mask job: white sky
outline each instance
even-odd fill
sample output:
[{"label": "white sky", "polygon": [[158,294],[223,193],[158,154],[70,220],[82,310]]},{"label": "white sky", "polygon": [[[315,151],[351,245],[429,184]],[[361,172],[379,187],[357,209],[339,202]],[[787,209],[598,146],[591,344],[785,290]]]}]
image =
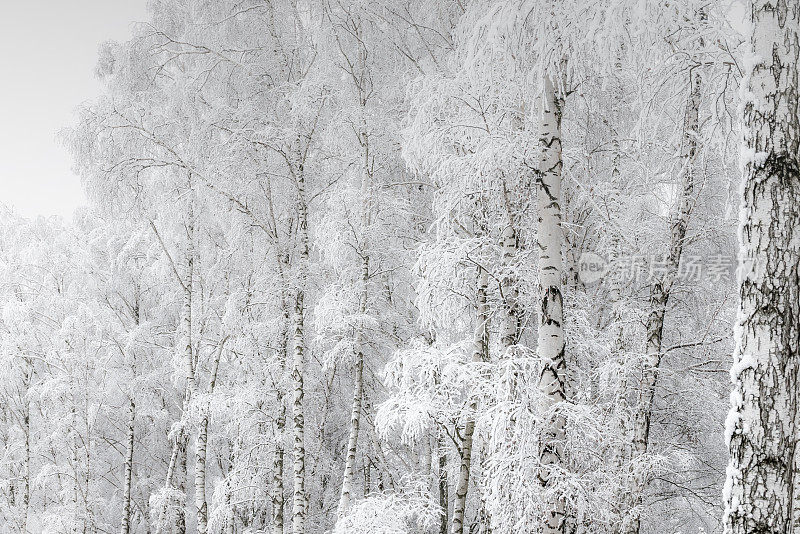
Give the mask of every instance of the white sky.
[{"label": "white sky", "polygon": [[57,131],[70,123],[73,117],[72,112],[77,105],[98,95],[100,87],[93,74],[99,42],[109,39],[124,40],[129,36],[132,21],[144,21],[146,0],[0,0],[0,203],[12,206],[24,216],[53,215],[68,216],[84,201],[79,179],[71,171],[71,161],[65,149],[56,142]]}]

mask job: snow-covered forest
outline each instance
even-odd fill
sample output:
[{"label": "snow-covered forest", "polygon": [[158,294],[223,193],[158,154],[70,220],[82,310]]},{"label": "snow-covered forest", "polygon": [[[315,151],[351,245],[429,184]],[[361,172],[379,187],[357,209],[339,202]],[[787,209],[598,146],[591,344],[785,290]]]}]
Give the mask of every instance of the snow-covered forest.
[{"label": "snow-covered forest", "polygon": [[793,455],[800,441],[800,142],[798,75],[800,4],[795,0],[750,0],[745,3],[669,0],[149,0],[149,20],[134,25],[129,41],[100,43],[96,71],[104,93],[83,105],[59,136],[85,186],[86,204],[69,220],[0,213],[0,534],[99,534],[689,534],[793,533],[800,520],[800,461]]}]

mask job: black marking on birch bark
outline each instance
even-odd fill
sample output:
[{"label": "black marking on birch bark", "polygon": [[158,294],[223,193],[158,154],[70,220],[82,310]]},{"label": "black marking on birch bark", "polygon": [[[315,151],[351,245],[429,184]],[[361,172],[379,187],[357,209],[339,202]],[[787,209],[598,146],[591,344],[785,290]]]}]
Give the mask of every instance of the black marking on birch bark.
[{"label": "black marking on birch bark", "polygon": [[800,7],[796,2],[754,0],[751,9],[753,28],[750,46],[764,61],[754,64],[749,89],[753,99],[745,104],[745,145],[758,157],[747,163],[742,208],[740,298],[735,363],[742,367],[734,369],[734,391],[730,413],[730,458],[727,483],[725,533],[735,534],[795,532],[795,469],[795,452],[798,445],[798,386],[800,359],[800,275],[800,171],[798,149],[800,141],[798,78]]}]

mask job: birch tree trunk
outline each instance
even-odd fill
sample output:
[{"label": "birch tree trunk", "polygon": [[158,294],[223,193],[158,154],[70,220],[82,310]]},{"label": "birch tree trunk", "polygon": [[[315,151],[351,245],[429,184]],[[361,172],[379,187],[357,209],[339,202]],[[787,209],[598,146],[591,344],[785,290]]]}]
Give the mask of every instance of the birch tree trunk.
[{"label": "birch tree trunk", "polygon": [[[364,332],[363,324],[358,324],[356,336],[356,344],[357,348],[355,384],[347,449],[347,454],[338,513],[341,518],[349,510],[354,475],[364,386],[363,379],[364,357]],[[360,277],[359,322],[362,323],[367,307],[368,294],[369,264],[368,242],[367,235],[370,216],[370,201],[369,197],[371,182],[369,138],[365,122],[362,120],[359,136],[359,142],[362,148],[362,174],[360,191],[362,204],[361,215],[361,224],[363,249],[361,253]],[[366,98],[359,86],[359,103],[364,115],[366,112]],[[359,64],[364,68],[365,59],[363,51],[359,56]]]},{"label": "birch tree trunk", "polygon": [[[509,350],[513,345],[517,344],[522,327],[521,322],[521,312],[519,302],[518,277],[514,270],[513,262],[518,251],[518,236],[515,227],[515,218],[513,210],[514,203],[511,197],[514,193],[516,185],[512,182],[510,189],[504,179],[503,184],[503,193],[507,222],[502,231],[500,243],[502,254],[502,266],[504,270],[500,283],[502,310],[499,332],[500,345],[504,353],[504,357],[513,357]],[[512,120],[513,131],[520,132],[524,127],[525,105],[520,105]]]},{"label": "birch tree trunk", "polygon": [[190,205],[187,228],[188,240],[185,261],[185,270],[183,278],[183,299],[181,313],[181,324],[183,339],[183,347],[184,369],[187,386],[187,391],[189,402],[195,397],[197,390],[192,342],[192,305],[195,251],[194,246],[194,218],[193,207]]},{"label": "birch tree trunk", "polygon": [[[276,439],[273,461],[273,481],[271,493],[272,511],[272,534],[284,534],[285,524],[284,512],[285,500],[284,490],[285,436],[287,409],[285,392],[281,389],[283,381],[277,391],[277,401],[279,405],[279,411],[276,421]],[[280,360],[280,367],[282,376],[286,372],[289,346],[289,338],[290,310],[289,301],[291,290],[287,279],[288,257],[281,249],[277,240],[274,244],[276,257],[276,264],[282,287],[280,300],[282,313],[282,319],[279,336],[279,343],[278,356]],[[271,182],[268,176],[267,181],[267,188],[268,206],[273,228],[278,228],[276,220],[272,194]]]},{"label": "birch tree trunk", "polygon": [[[509,213],[508,225],[504,228],[501,237],[503,267],[508,270],[505,272],[500,284],[503,310],[499,334],[501,346],[505,352],[517,342],[521,327],[518,300],[517,280],[515,275],[511,272],[513,259],[517,251],[517,236]],[[505,354],[506,358],[513,355]]]},{"label": "birch tree trunk", "polygon": [[[350,504],[356,457],[358,437],[361,417],[364,385],[363,379],[364,361],[364,355],[363,346],[364,342],[363,327],[359,326],[356,342],[358,346],[358,352],[356,358],[356,365],[355,388],[351,413],[350,430],[347,448],[347,455],[343,479],[341,495],[339,506],[339,517],[343,516],[349,508]],[[359,308],[359,313],[362,318],[366,312],[367,294],[367,285],[369,274],[369,258],[365,255],[362,260],[361,271],[361,292]]]},{"label": "birch tree trunk", "polygon": [[281,404],[279,414],[276,423],[277,430],[276,445],[273,460],[273,484],[271,497],[272,505],[272,530],[273,534],[284,534],[284,489],[283,476],[285,452],[283,442],[286,418],[286,410],[285,401],[281,394],[278,400]]},{"label": "birch tree trunk", "polygon": [[349,510],[356,457],[363,393],[363,377],[364,357],[363,352],[359,350],[357,357],[356,366],[355,389],[351,413],[350,430],[347,448],[347,454],[338,513],[340,518]]},{"label": "birch tree trunk", "polygon": [[[617,496],[614,503],[617,519],[613,529],[614,534],[622,534],[626,526],[626,517],[629,511],[633,509],[635,500],[628,474],[623,471],[624,463],[631,458],[631,423],[630,419],[631,407],[628,397],[629,391],[629,355],[625,340],[624,321],[624,311],[626,304],[623,294],[622,280],[613,275],[609,281],[609,300],[611,305],[612,325],[612,354],[618,364],[620,372],[613,390],[612,408],[619,441],[613,448],[614,466],[620,473],[620,484],[616,491]],[[618,133],[613,131],[613,162],[611,192],[608,203],[615,211],[620,209],[618,194],[619,162],[621,156]],[[617,229],[612,229],[609,248],[609,264],[617,265],[623,250],[620,236]],[[619,96],[614,102],[622,101],[622,97],[619,90]],[[614,116],[619,116],[615,111]]]},{"label": "birch tree trunk", "polygon": [[440,428],[437,434],[438,468],[438,491],[439,505],[441,508],[441,515],[439,529],[439,534],[447,534],[448,514],[449,499],[448,495],[447,466],[447,456],[445,450],[444,432]]},{"label": "birch tree trunk", "polygon": [[134,434],[135,412],[135,405],[132,399],[129,402],[129,416],[127,434],[127,442],[124,471],[123,502],[123,513],[120,531],[121,534],[129,534],[130,530],[131,503],[131,492],[133,464]]},{"label": "birch tree trunk", "polygon": [[731,373],[733,384],[730,410],[726,426],[730,455],[724,492],[725,508],[724,526],[727,534],[796,532],[793,517],[796,453],[798,441],[798,369],[800,354],[800,214],[800,131],[798,81],[798,62],[800,58],[800,7],[797,2],[755,0],[751,3],[752,35],[748,77],[744,80],[747,97],[744,110],[744,157],[746,162],[740,218],[740,305],[734,334],[736,345]]},{"label": "birch tree trunk", "polygon": [[22,529],[22,534],[28,534],[28,518],[30,509],[31,467],[31,404],[28,395],[30,386],[33,376],[33,365],[30,359],[25,359],[27,369],[25,373],[23,401],[23,429],[25,442],[24,446],[23,489],[22,502],[23,506]]},{"label": "birch tree trunk", "polygon": [[[132,500],[131,496],[133,469],[133,462],[135,431],[135,403],[133,397],[131,396],[128,403],[129,415],[127,434],[127,442],[125,458],[124,471],[123,502],[123,515],[120,530],[121,534],[129,534],[130,530],[130,520],[132,509]],[[140,316],[139,291],[137,286],[136,290],[135,303],[133,310],[133,320],[137,329],[140,324]],[[135,352],[131,352],[131,378],[135,380],[136,374],[136,363]]]},{"label": "birch tree trunk", "polygon": [[[459,474],[456,485],[450,534],[463,534],[465,515],[466,496],[468,492],[472,455],[473,438],[475,427],[474,413],[477,409],[477,401],[473,400],[470,404],[469,409],[470,414],[465,424],[461,446],[461,460]],[[476,327],[473,340],[473,346],[472,363],[485,362],[488,358],[488,310],[486,294],[488,283],[488,273],[483,269],[479,268],[478,280],[477,299]]]},{"label": "birch tree trunk", "polygon": [[[184,347],[185,369],[188,393],[188,405],[197,400],[198,388],[192,342],[192,306],[195,250],[194,241],[195,222],[194,217],[194,207],[190,198],[187,228],[188,241],[186,256],[186,271],[184,277],[184,297],[181,317],[184,339]],[[195,509],[198,534],[207,534],[207,506],[205,492],[205,472],[208,422],[207,414],[204,410],[200,421],[195,446]],[[186,440],[188,436],[185,430],[182,433]],[[191,191],[191,181],[188,189]]]},{"label": "birch tree trunk", "polygon": [[309,255],[307,206],[305,202],[305,179],[301,167],[297,175],[298,197],[297,207],[298,211],[300,247],[297,287],[295,295],[294,322],[294,331],[293,336],[294,348],[292,374],[293,390],[293,431],[294,435],[293,450],[294,457],[293,466],[294,473],[293,504],[293,514],[292,518],[293,534],[303,534],[305,529],[306,512],[305,477],[304,418],[303,406],[304,386],[303,382],[304,362],[304,296]]},{"label": "birch tree trunk", "polygon": [[[552,79],[547,76],[545,80],[543,109],[540,117],[539,143],[542,150],[537,179],[537,204],[539,216],[538,243],[539,248],[540,314],[540,324],[538,334],[538,350],[543,366],[539,381],[539,388],[543,396],[540,408],[543,414],[549,414],[555,405],[565,400],[566,369],[562,281],[562,215],[560,202],[562,161],[561,154],[561,102]],[[542,486],[548,489],[552,484],[550,467],[562,463],[565,434],[565,418],[558,414],[551,414],[544,433],[540,459],[543,466],[540,475]],[[565,505],[563,497],[556,495],[543,522],[542,530],[543,534],[564,534]]]},{"label": "birch tree trunk", "polygon": [[[646,327],[646,355],[633,432],[633,455],[638,458],[647,453],[653,406],[662,354],[662,340],[665,314],[670,297],[672,287],[677,277],[692,207],[694,202],[695,168],[697,156],[697,141],[700,133],[699,126],[699,113],[702,80],[699,71],[691,72],[691,86],[684,119],[684,136],[682,156],[684,170],[682,188],[678,210],[671,227],[670,247],[663,276],[651,285],[650,298],[650,311]],[[630,534],[638,534],[640,527],[640,515],[646,481],[645,477],[646,473],[638,473],[634,478],[632,487],[629,517],[623,521],[623,532]]]},{"label": "birch tree trunk", "polygon": [[[271,495],[272,511],[272,534],[284,534],[284,507],[285,503],[284,490],[284,480],[283,475],[285,459],[285,433],[287,409],[284,393],[279,386],[277,396],[277,401],[279,405],[279,411],[276,421],[276,441],[273,459],[273,479]],[[288,335],[289,313],[288,304],[285,293],[281,298],[281,304],[283,312],[283,322],[281,327],[279,355],[282,374],[286,369],[286,362],[288,351]],[[281,257],[279,253],[278,262],[281,280],[285,282],[284,271]]]},{"label": "birch tree trunk", "polygon": [[206,534],[208,530],[208,523],[206,491],[206,462],[208,437],[209,416],[207,411],[207,407],[200,408],[203,412],[198,426],[198,430],[195,447],[195,478],[194,482],[195,490],[195,504],[197,512],[197,530],[198,534]]},{"label": "birch tree trunk", "polygon": [[[442,425],[437,425],[436,444],[438,467],[437,479],[438,487],[438,500],[441,511],[439,527],[439,534],[448,534],[449,500],[448,489],[447,464],[446,441],[446,433]],[[440,370],[434,370],[434,383],[438,389],[441,382]]]},{"label": "birch tree trunk", "polygon": [[[183,402],[183,412],[181,418],[181,427],[175,438],[168,468],[165,484],[167,490],[171,489],[177,471],[181,471],[180,485],[182,485],[181,491],[185,496],[186,460],[188,434],[185,428],[187,413],[197,390],[192,349],[192,299],[194,268],[194,212],[190,201],[187,212],[187,241],[182,276],[175,271],[183,292],[180,320],[181,337],[177,342],[182,348],[182,356],[186,385]],[[156,534],[163,532],[166,514],[169,504],[166,500],[159,513],[158,523],[156,527]],[[185,531],[185,512],[179,510],[176,522],[176,531],[181,534]],[[191,179],[188,186],[191,191]]]},{"label": "birch tree trunk", "polygon": [[188,443],[188,434],[182,430],[176,443],[177,447],[177,464],[176,468],[179,472],[179,481],[177,487],[182,499],[177,508],[176,526],[175,530],[176,534],[186,534],[186,518],[188,513],[187,484],[188,474],[187,465]]},{"label": "birch tree trunk", "polygon": [[235,518],[236,516],[234,507],[231,502],[231,489],[232,488],[228,487],[226,493],[226,506],[228,511],[227,513],[225,530],[226,534],[235,534]]},{"label": "birch tree trunk", "polygon": [[[199,408],[201,414],[196,441],[195,470],[195,502],[197,509],[197,534],[206,534],[208,530],[208,507],[206,489],[206,471],[208,436],[208,429],[210,421],[210,413],[209,399],[203,399],[202,404]],[[224,337],[220,342],[215,353],[208,390],[209,397],[214,392],[221,356],[228,337]]]}]

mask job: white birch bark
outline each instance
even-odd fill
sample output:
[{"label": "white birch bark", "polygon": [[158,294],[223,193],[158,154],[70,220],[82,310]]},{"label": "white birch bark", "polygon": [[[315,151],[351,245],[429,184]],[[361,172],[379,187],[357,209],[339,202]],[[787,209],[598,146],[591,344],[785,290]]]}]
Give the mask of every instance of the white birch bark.
[{"label": "white birch bark", "polygon": [[[355,466],[363,397],[364,339],[363,324],[357,327],[356,340],[357,351],[356,358],[356,374],[346,458],[338,513],[341,518],[347,511],[350,505]],[[370,218],[370,201],[369,197],[372,178],[370,167],[370,152],[369,137],[365,122],[362,120],[361,126],[358,137],[362,150],[362,174],[360,191],[361,197],[361,221],[363,249],[361,253],[360,272],[359,322],[362,322],[367,309],[369,270],[369,261],[367,232]],[[358,86],[359,102],[362,114],[366,114],[366,98],[361,86]],[[363,50],[359,55],[359,62],[363,72],[365,61]]]},{"label": "white birch bark", "polygon": [[[441,425],[437,425],[436,443],[438,470],[437,475],[438,497],[438,502],[441,509],[439,527],[439,534],[448,534],[449,500],[447,469],[446,434]],[[435,370],[434,383],[438,387],[441,379],[439,371]]]},{"label": "white birch bark", "polygon": [[175,534],[186,534],[186,520],[187,516],[190,512],[189,507],[189,502],[187,496],[187,484],[188,474],[187,465],[188,443],[188,434],[182,431],[177,442],[177,469],[179,472],[179,481],[177,487],[181,496],[182,502],[178,503],[175,530]]},{"label": "white birch bark", "polygon": [[133,400],[131,399],[128,406],[129,414],[127,433],[127,440],[124,469],[123,496],[123,512],[120,530],[120,534],[129,534],[130,530],[130,520],[132,508],[131,493],[133,465],[134,437],[135,438],[134,430],[135,418],[135,405]]},{"label": "white birch bark", "polygon": [[740,304],[734,335],[736,343],[731,374],[733,385],[730,410],[726,426],[730,455],[724,494],[725,510],[724,525],[726,534],[777,533],[797,532],[793,519],[793,507],[799,498],[795,494],[795,458],[798,442],[798,367],[800,363],[800,278],[797,273],[800,262],[800,138],[798,62],[800,58],[800,7],[797,2],[753,0],[751,4],[752,31],[743,90],[744,102],[744,164],[743,196],[740,212],[740,270],[739,274]]},{"label": "white birch bark", "polygon": [[[565,437],[565,421],[563,416],[550,413],[555,405],[565,400],[566,369],[562,281],[562,249],[561,173],[562,169],[561,146],[561,103],[552,79],[546,77],[544,87],[544,96],[539,128],[539,142],[541,150],[536,187],[539,218],[538,241],[539,250],[540,320],[538,335],[538,350],[543,366],[539,381],[539,388],[542,394],[541,412],[549,415],[543,437],[540,460],[543,467],[539,475],[543,486],[548,489],[552,483],[551,470],[548,466],[561,464],[563,457],[563,445]],[[564,534],[565,505],[563,497],[555,496],[543,521],[542,532],[546,534]]]},{"label": "white birch bark", "polygon": [[[285,525],[284,508],[285,504],[284,485],[285,445],[285,432],[287,412],[286,397],[285,392],[279,387],[277,392],[278,414],[276,421],[275,451],[273,457],[273,476],[271,492],[272,516],[272,534],[284,534]],[[282,375],[286,370],[289,347],[289,334],[290,312],[288,299],[291,293],[287,278],[288,262],[288,256],[283,251],[276,240],[274,244],[278,273],[282,288],[280,300],[282,313],[282,320],[280,329],[278,355]],[[267,176],[267,194],[269,211],[273,228],[278,228],[272,197],[271,181]]]},{"label": "white birch bark", "polygon": [[[189,403],[196,402],[198,393],[196,373],[192,342],[192,307],[194,268],[195,253],[194,242],[195,221],[194,216],[194,207],[190,199],[187,227],[188,239],[186,257],[186,271],[184,277],[184,296],[181,316],[184,339],[184,347],[185,369]],[[207,441],[207,431],[208,423],[207,412],[201,408],[202,415],[199,423],[195,446],[195,459],[194,504],[198,534],[207,534],[207,506],[205,490],[205,472]],[[188,436],[183,430],[184,440]]]},{"label": "white birch bark", "polygon": [[[460,452],[461,460],[458,479],[456,483],[450,534],[463,534],[466,508],[466,501],[469,484],[475,423],[474,413],[477,409],[477,400],[472,400],[468,409],[470,413],[464,427]],[[488,273],[483,269],[479,267],[477,297],[476,324],[473,342],[472,362],[477,363],[486,361],[488,357],[488,309],[486,295],[488,283]]]},{"label": "white birch bark", "polygon": [[338,513],[340,518],[349,510],[356,457],[363,393],[363,375],[364,359],[363,352],[358,352],[356,364],[355,389],[351,413],[350,430],[347,447],[347,454],[345,467]]},{"label": "white birch bark", "polygon": [[273,460],[273,482],[271,495],[272,507],[272,530],[273,534],[284,534],[284,489],[283,476],[285,453],[283,442],[284,436],[286,417],[286,410],[285,401],[280,394],[278,401],[280,403],[279,414],[276,423],[276,443]]},{"label": "white birch bark", "polygon": [[208,437],[209,416],[207,407],[203,407],[200,421],[198,425],[195,447],[195,478],[194,482],[195,496],[195,505],[197,513],[197,534],[206,534],[208,530],[208,517],[207,513],[208,509],[206,494],[206,464]]},{"label": "white birch bark", "polygon": [[[502,254],[501,258],[504,272],[500,282],[500,288],[502,304],[502,311],[499,329],[500,344],[505,357],[514,357],[509,352],[510,348],[517,343],[521,330],[521,312],[519,302],[518,277],[513,271],[513,263],[518,250],[518,236],[515,227],[515,218],[512,209],[514,203],[511,197],[515,193],[513,187],[511,191],[504,180],[503,185],[503,192],[506,216],[506,224],[501,233],[500,243]],[[524,117],[525,109],[524,105],[520,105],[519,109],[514,115],[511,126],[516,133],[524,129]]]},{"label": "white birch bark", "polygon": [[[507,271],[502,278],[500,286],[503,310],[499,334],[501,346],[506,353],[517,341],[521,327],[518,300],[517,280],[513,273]],[[517,237],[509,212],[509,220],[501,235],[502,259],[504,268],[509,271],[517,250]],[[513,355],[505,354],[506,358]]]},{"label": "white birch bark", "polygon": [[[133,470],[133,462],[135,431],[135,403],[133,397],[130,397],[128,403],[129,417],[128,421],[126,450],[124,468],[123,495],[123,515],[120,528],[120,534],[129,534],[130,530],[130,523],[132,508],[132,499],[131,495]],[[133,317],[134,323],[137,328],[140,324],[139,292],[137,286],[136,297],[136,303],[133,309]],[[131,352],[131,366],[130,370],[132,379],[136,378],[135,352]]]},{"label": "white birch bark", "polygon": [[183,280],[183,299],[181,313],[181,321],[185,378],[188,390],[188,397],[190,401],[196,396],[197,390],[192,342],[192,306],[195,250],[194,245],[194,217],[193,208],[190,204],[187,227],[187,233],[188,237]]},{"label": "white birch bark", "polygon": [[23,482],[23,489],[22,502],[23,506],[22,515],[22,534],[28,534],[28,523],[30,510],[31,484],[31,405],[28,394],[33,375],[33,365],[29,358],[26,358],[26,369],[24,382],[23,413],[24,451]]},{"label": "white birch bark", "polygon": [[448,493],[447,466],[447,456],[443,446],[445,446],[443,432],[441,431],[437,434],[438,456],[438,491],[439,505],[441,508],[441,516],[439,526],[439,530],[440,534],[447,534],[449,498]]},{"label": "white birch bark", "polygon": [[304,311],[304,300],[309,252],[307,206],[305,200],[305,180],[302,167],[297,174],[298,199],[297,205],[299,224],[298,228],[300,244],[299,264],[297,286],[295,294],[293,325],[293,335],[294,349],[292,367],[293,399],[293,469],[294,473],[293,488],[293,507],[292,516],[293,534],[304,534],[307,511],[307,501],[305,493],[305,462],[303,401],[304,391]]},{"label": "white birch bark", "polygon": [[[197,510],[197,534],[206,534],[208,530],[208,506],[206,488],[206,471],[208,436],[208,431],[210,420],[210,407],[207,400],[203,400],[202,404],[199,408],[201,414],[196,440],[195,463],[195,503]],[[209,395],[213,394],[216,382],[221,356],[228,337],[224,337],[220,342],[215,353],[208,391]]]}]

